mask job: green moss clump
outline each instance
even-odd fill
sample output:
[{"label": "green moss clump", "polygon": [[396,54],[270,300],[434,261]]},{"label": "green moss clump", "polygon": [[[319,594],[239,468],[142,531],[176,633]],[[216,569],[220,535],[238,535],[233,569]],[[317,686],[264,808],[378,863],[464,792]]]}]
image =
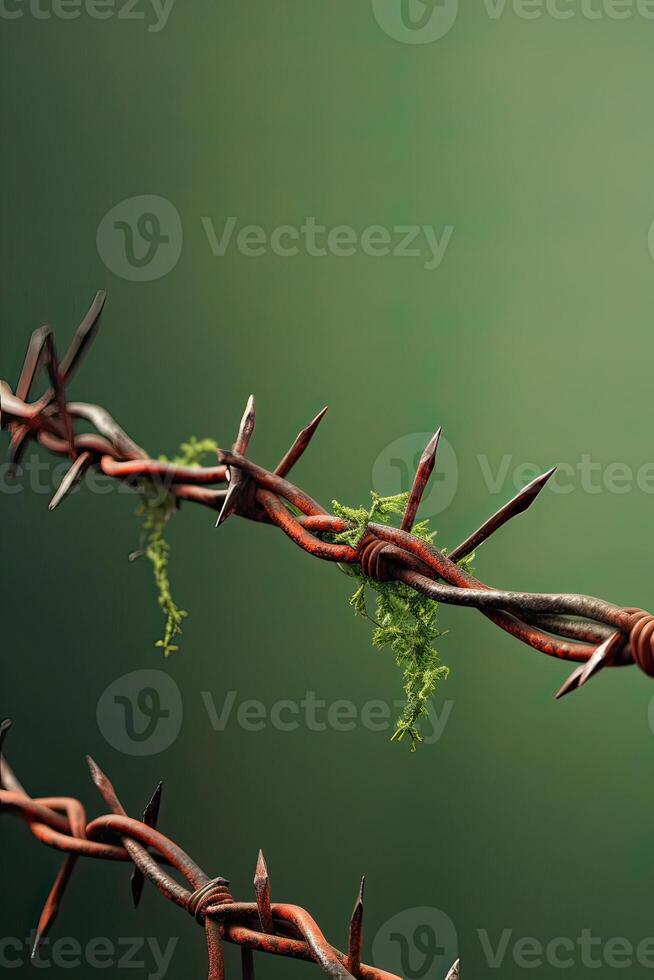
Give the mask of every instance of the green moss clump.
[{"label": "green moss clump", "polygon": [[[356,615],[366,618],[374,625],[372,644],[376,648],[390,647],[402,672],[406,702],[391,740],[399,742],[409,735],[412,752],[422,739],[419,731],[420,719],[428,714],[428,704],[440,682],[449,676],[449,668],[442,664],[434,642],[445,633],[437,627],[437,603],[400,582],[378,582],[365,576],[360,565],[339,566],[346,574],[356,577],[360,583],[349,601]],[[409,495],[403,494],[384,498],[373,492],[371,508],[352,508],[333,501],[334,514],[348,521],[352,526],[335,537],[335,541],[358,547],[366,532],[369,523],[374,520],[388,523],[393,517],[404,514]],[[436,536],[429,526],[429,520],[414,524],[412,534],[431,544]],[[374,615],[369,614],[367,602],[368,589],[376,594]],[[460,564],[469,569],[474,555]]]},{"label": "green moss clump", "polygon": [[[140,488],[142,499],[137,515],[142,521],[142,538],[140,550],[130,557],[135,558],[144,555],[151,564],[160,607],[164,613],[165,621],[163,637],[155,644],[168,657],[180,648],[173,641],[182,633],[182,624],[188,613],[177,605],[172,594],[169,576],[169,563],[170,547],[164,535],[169,521],[178,508],[178,500],[157,480],[143,479]],[[207,455],[214,453],[218,448],[217,444],[211,439],[199,440],[194,437],[180,446],[180,455],[171,460],[163,456],[159,457],[160,461],[182,466],[199,466]]]}]

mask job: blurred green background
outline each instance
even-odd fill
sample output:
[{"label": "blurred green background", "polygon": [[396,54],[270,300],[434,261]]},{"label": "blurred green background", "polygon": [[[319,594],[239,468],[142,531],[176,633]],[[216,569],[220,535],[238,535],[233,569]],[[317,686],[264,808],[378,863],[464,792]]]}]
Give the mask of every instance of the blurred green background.
[{"label": "blurred green background", "polygon": [[[442,424],[456,459],[434,484],[454,500],[430,498],[441,543],[451,547],[531,477],[520,465],[571,467],[532,509],[478,553],[476,571],[497,586],[550,591],[575,590],[650,609],[654,500],[640,468],[653,461],[651,389],[653,266],[647,235],[654,216],[651,23],[637,7],[569,4],[570,20],[537,8],[466,4],[445,36],[430,43],[403,43],[400,3],[177,1],[164,25],[144,1],[131,9],[103,5],[111,15],[7,2],[2,13],[2,376],[15,384],[31,329],[50,321],[63,349],[97,287],[110,291],[101,333],[70,395],[103,404],[151,454],[170,453],[191,434],[231,443],[247,394],[256,392],[259,417],[250,455],[270,467],[323,403],[332,408],[294,479],[321,501],[365,502],[376,462],[395,474],[412,465],[415,437]],[[447,722],[441,738],[414,753],[359,723],[350,731],[278,730],[246,731],[232,714],[223,732],[212,728],[205,701],[299,702],[309,690],[327,703],[398,699],[402,681],[389,653],[372,651],[368,625],[352,616],[347,578],[300,553],[279,532],[235,520],[216,533],[211,512],[187,506],[171,525],[172,575],[178,601],[190,611],[180,652],[164,663],[154,645],[162,626],[148,566],[127,561],[139,535],[132,495],[83,491],[50,516],[47,491],[9,494],[3,477],[1,584],[4,626],[0,713],[15,720],[7,755],[30,792],[75,794],[101,812],[83,760],[88,751],[106,768],[130,812],[138,815],[158,778],[166,779],[161,825],[213,873],[228,875],[238,896],[249,896],[258,847],[266,851],[275,899],[304,904],[341,948],[361,872],[368,873],[366,960],[401,969],[389,921],[399,914],[409,953],[407,980],[440,980],[442,963],[419,950],[433,908],[449,916],[457,930],[465,977],[549,977],[562,971],[550,960],[525,971],[513,954],[521,938],[624,938],[635,946],[654,934],[653,741],[647,714],[654,689],[636,669],[603,677],[560,704],[552,698],[569,669],[520,646],[472,611],[442,609],[441,654],[453,670],[434,707]],[[201,932],[149,888],[137,915],[130,908],[127,868],[80,866],[52,937],[179,939],[167,978],[203,977],[206,957]],[[428,255],[406,256],[274,254],[249,257],[232,242],[222,257],[211,253],[207,218],[219,234],[230,215],[242,225],[299,227],[309,215],[328,228],[415,225],[454,230],[439,268],[424,269]],[[117,678],[140,668],[168,671],[182,695],[179,734],[165,751],[139,757],[122,752],[103,735],[96,716],[100,696]],[[60,860],[13,821],[3,821],[2,938],[28,936]],[[97,230],[112,208],[135,226],[144,195],[163,197],[178,212],[184,234],[161,225],[173,269],[150,279],[146,241],[132,266],[118,247],[130,234]],[[611,978],[618,967],[597,944],[589,965],[578,946],[567,974]],[[304,965],[266,959],[259,973],[275,978],[311,975]],[[497,970],[487,960],[480,931],[497,947],[505,929],[506,954]],[[91,977],[99,971],[85,964],[45,974]],[[634,479],[615,485],[615,462],[630,466]],[[592,488],[577,470],[585,454],[594,465]],[[445,17],[413,0],[412,16]],[[116,961],[101,973],[121,977],[126,972]],[[652,971],[634,961],[630,978]]]}]

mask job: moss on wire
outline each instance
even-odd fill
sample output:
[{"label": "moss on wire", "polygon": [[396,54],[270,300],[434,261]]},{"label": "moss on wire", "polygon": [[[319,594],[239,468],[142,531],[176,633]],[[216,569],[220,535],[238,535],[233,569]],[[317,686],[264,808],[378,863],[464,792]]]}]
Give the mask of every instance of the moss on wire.
[{"label": "moss on wire", "polygon": [[[163,637],[155,644],[168,657],[180,648],[173,642],[182,632],[182,624],[188,613],[177,605],[172,594],[169,573],[170,546],[164,536],[169,520],[178,508],[178,501],[159,480],[141,480],[142,501],[136,515],[142,519],[142,536],[140,550],[132,555],[132,559],[145,555],[151,564],[160,607],[165,617]],[[171,460],[164,456],[159,457],[160,461],[182,466],[199,466],[207,455],[215,453],[219,446],[211,439],[200,440],[192,437],[180,446],[180,455]]]},{"label": "moss on wire", "polygon": [[[359,585],[349,601],[356,615],[366,618],[374,625],[372,644],[376,648],[390,647],[403,674],[403,683],[406,701],[391,740],[399,742],[409,735],[412,752],[422,739],[419,729],[421,719],[428,714],[428,705],[440,682],[449,677],[449,668],[442,663],[433,643],[446,633],[437,627],[437,603],[398,582],[378,582],[366,576],[359,565],[341,565],[343,572],[360,580]],[[376,520],[388,523],[394,517],[403,515],[410,494],[402,494],[384,498],[372,491],[371,508],[351,508],[334,501],[333,508],[335,515],[348,521],[353,527],[335,536],[335,540],[357,548],[365,534],[369,523]],[[412,534],[431,543],[435,537],[428,520],[413,525]],[[375,613],[370,614],[367,603],[368,589],[376,593]],[[474,555],[459,564],[469,569]]]}]

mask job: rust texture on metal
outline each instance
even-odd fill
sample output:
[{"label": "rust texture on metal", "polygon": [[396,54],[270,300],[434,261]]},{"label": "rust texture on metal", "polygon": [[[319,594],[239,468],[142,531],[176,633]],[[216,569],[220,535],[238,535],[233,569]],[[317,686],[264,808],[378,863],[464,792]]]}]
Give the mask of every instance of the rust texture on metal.
[{"label": "rust texture on metal", "polygon": [[[217,511],[217,526],[233,515],[276,526],[302,550],[324,561],[360,566],[373,581],[398,581],[438,602],[474,607],[498,627],[542,654],[579,664],[557,694],[557,698],[580,687],[604,668],[637,664],[648,676],[654,676],[654,616],[639,609],[626,608],[589,596],[567,593],[532,593],[494,589],[466,572],[459,563],[513,518],[530,508],[554,472],[553,468],[531,482],[448,554],[411,533],[420,502],[436,462],[440,428],[429,442],[421,458],[400,528],[371,523],[357,548],[333,540],[349,526],[286,478],[307,448],[325,414],[325,408],[300,433],[273,471],[258,465],[246,456],[255,425],[255,398],[249,397],[232,450],[218,450],[217,466],[184,467],[150,458],[100,405],[68,401],[65,391],[96,334],[106,295],[100,291],[79,326],[64,357],[59,359],[51,329],[43,326],[32,335],[16,390],[0,380],[1,425],[10,432],[10,466],[18,466],[31,439],[52,453],[70,457],[70,467],[50,505],[54,510],[91,467],[138,490],[144,479],[153,480],[181,502],[195,502]],[[41,397],[30,401],[31,388],[41,367],[46,368],[50,386]],[[75,431],[80,420],[87,431]]]},{"label": "rust texture on metal", "polygon": [[[39,841],[65,854],[63,864],[49,893],[37,925],[33,955],[53,925],[76,862],[80,856],[133,864],[131,886],[133,901],[138,904],[144,883],[149,880],[162,896],[185,910],[206,933],[209,964],[208,980],[223,980],[225,973],[223,946],[225,942],[241,946],[243,978],[254,978],[254,951],[304,960],[316,964],[330,980],[400,980],[392,973],[361,963],[363,916],[363,882],[360,888],[348,929],[348,951],[343,953],[329,943],[310,914],[297,905],[271,901],[270,881],[264,856],[260,851],[254,880],[255,902],[234,901],[227,878],[208,876],[183,849],[156,828],[161,800],[161,783],[147,807],[142,821],[128,817],[111,782],[92,759],[87,759],[92,778],[108,812],[89,821],[84,806],[76,799],[64,797],[32,798],[23,787],[3,755],[3,745],[11,722],[0,723],[0,812],[20,817]],[[170,874],[173,870],[185,881],[183,885]]]}]

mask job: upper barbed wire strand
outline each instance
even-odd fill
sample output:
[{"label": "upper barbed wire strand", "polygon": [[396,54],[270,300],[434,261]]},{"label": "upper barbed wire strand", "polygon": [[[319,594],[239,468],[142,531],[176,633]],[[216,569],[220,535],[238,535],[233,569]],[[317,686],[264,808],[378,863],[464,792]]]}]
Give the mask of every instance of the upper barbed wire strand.
[{"label": "upper barbed wire strand", "polygon": [[[15,469],[32,439],[50,452],[71,457],[71,465],[49,505],[54,510],[76,486],[88,469],[95,467],[105,475],[134,487],[147,478],[178,499],[198,503],[218,512],[217,526],[233,515],[279,527],[298,546],[316,558],[356,566],[364,559],[371,575],[402,583],[438,602],[475,607],[499,627],[541,653],[580,664],[559,691],[558,697],[582,686],[605,667],[638,664],[645,673],[654,674],[654,620],[649,614],[623,608],[593,597],[567,593],[532,593],[493,589],[468,574],[459,564],[508,522],[531,507],[555,472],[554,467],[525,486],[448,555],[410,532],[435,463],[441,428],[436,431],[421,457],[400,528],[370,523],[358,548],[329,540],[349,527],[286,477],[310,444],[327,409],[323,409],[300,433],[273,472],[246,458],[256,419],[254,396],[248,400],[232,450],[218,450],[217,466],[183,466],[150,458],[100,405],[67,401],[66,388],[96,336],[107,294],[100,290],[82,320],[63,358],[58,360],[52,330],[44,326],[32,334],[15,394],[7,382],[0,382],[0,423],[11,434],[10,465]],[[51,387],[34,403],[27,400],[41,368],[46,369]],[[82,419],[96,431],[75,433],[75,421]],[[375,539],[389,547],[373,547]]]}]

